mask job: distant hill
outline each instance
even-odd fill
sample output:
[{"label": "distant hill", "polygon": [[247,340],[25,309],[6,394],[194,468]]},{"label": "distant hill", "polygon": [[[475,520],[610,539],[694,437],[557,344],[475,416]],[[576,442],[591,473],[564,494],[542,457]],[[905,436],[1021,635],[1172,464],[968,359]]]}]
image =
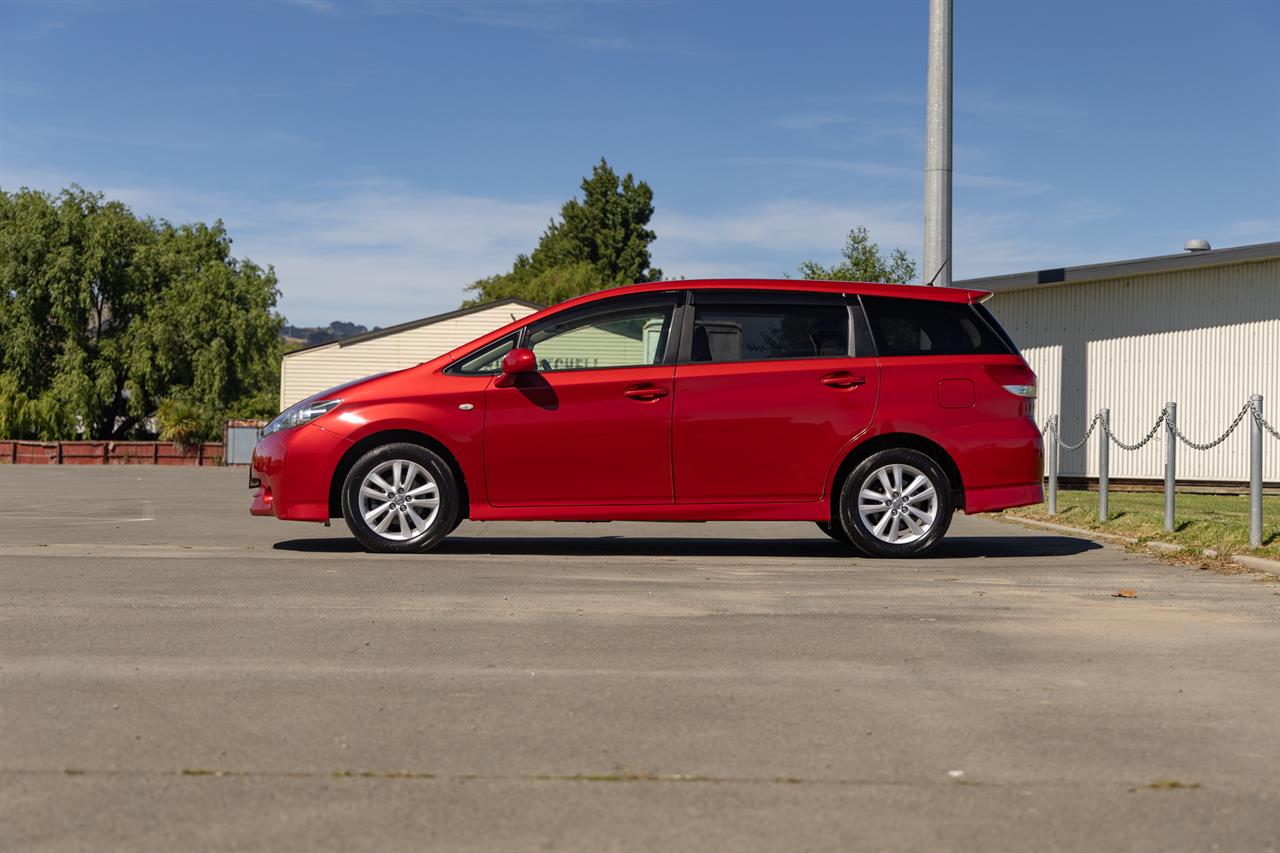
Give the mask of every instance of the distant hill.
[{"label": "distant hill", "polygon": [[[321,344],[371,331],[367,326],[341,321],[334,321],[323,327],[302,327],[285,324],[280,334],[288,349]],[[380,328],[375,326],[372,330]]]}]

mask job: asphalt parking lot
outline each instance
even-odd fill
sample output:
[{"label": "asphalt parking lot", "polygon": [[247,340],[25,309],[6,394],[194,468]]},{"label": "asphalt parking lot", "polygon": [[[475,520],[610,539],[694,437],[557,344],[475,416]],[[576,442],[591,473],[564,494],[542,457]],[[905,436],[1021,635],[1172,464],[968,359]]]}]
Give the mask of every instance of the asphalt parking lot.
[{"label": "asphalt parking lot", "polygon": [[959,516],[939,557],[907,563],[851,558],[809,524],[465,524],[434,554],[409,558],[360,554],[344,529],[249,518],[244,469],[1,467],[0,485],[0,850],[682,850],[1265,851],[1280,848],[1280,584],[1175,566],[1090,542]]}]

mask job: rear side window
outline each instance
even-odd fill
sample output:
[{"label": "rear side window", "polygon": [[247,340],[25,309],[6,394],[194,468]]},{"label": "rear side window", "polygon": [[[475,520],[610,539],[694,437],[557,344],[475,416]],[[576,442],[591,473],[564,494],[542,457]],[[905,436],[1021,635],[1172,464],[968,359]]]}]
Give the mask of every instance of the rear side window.
[{"label": "rear side window", "polygon": [[845,304],[790,304],[780,301],[771,303],[695,303],[690,360],[695,363],[749,361],[848,356],[849,352],[849,311]]},{"label": "rear side window", "polygon": [[1011,352],[1018,353],[1019,349],[1011,337],[988,308],[982,304],[974,304],[973,308],[988,324],[991,328],[1007,345]]},{"label": "rear side window", "polygon": [[957,355],[1008,354],[1012,350],[970,304],[863,295],[862,299],[880,356]]}]

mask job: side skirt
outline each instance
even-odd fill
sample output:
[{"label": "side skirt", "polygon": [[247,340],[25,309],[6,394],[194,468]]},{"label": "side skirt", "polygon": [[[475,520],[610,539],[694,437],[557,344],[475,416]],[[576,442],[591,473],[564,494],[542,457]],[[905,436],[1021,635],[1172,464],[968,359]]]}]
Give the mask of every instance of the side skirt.
[{"label": "side skirt", "polygon": [[470,519],[478,521],[731,521],[829,521],[830,505],[827,499],[813,502],[684,504],[636,505],[620,506],[541,506],[497,507],[485,504],[471,505]]}]

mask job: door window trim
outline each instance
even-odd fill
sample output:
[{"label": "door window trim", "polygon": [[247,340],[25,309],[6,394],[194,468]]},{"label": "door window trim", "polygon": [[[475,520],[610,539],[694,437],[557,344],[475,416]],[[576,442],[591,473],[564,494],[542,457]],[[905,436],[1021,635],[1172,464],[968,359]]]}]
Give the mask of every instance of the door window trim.
[{"label": "door window trim", "polygon": [[659,291],[606,298],[544,317],[533,323],[528,323],[499,338],[466,353],[456,359],[441,371],[448,375],[467,376],[494,376],[494,373],[463,373],[458,370],[459,366],[489,348],[497,346],[510,339],[514,340],[514,349],[526,346],[529,334],[535,327],[597,312],[606,313],[622,307],[653,305],[673,305],[674,309],[662,359],[650,365],[633,365],[614,367],[565,368],[549,372],[562,373],[585,370],[630,369],[641,367],[654,367],[675,364],[680,337],[683,307],[686,299],[685,291],[673,289],[669,291]]},{"label": "door window trim", "polygon": [[[759,364],[852,358],[875,357],[873,343],[869,353],[854,354],[855,343],[861,340],[872,341],[862,307],[856,294],[777,290],[717,290],[691,290],[687,292],[680,329],[679,351],[675,362],[679,365],[738,364]],[[708,305],[725,304],[751,306],[792,305],[844,306],[848,317],[846,351],[838,355],[812,355],[763,359],[741,359],[730,361],[692,361],[692,342],[695,325],[695,311],[698,304]],[[863,316],[859,324],[857,316],[860,312]]]}]

